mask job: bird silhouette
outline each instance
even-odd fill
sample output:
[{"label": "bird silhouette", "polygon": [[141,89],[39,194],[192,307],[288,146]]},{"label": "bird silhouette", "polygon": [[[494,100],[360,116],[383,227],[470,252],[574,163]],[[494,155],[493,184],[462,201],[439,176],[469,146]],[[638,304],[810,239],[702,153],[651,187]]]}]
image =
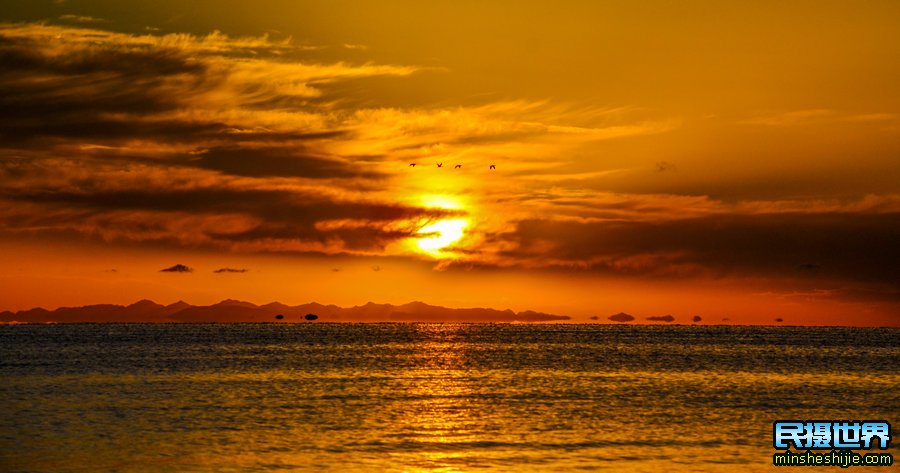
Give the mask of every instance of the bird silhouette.
[{"label": "bird silhouette", "polygon": [[455,165],[454,169],[458,169],[462,167],[462,165],[460,164],[456,164],[458,165]]},{"label": "bird silhouette", "polygon": [[442,167],[443,163],[439,163],[438,162],[437,167],[440,168]]},{"label": "bird silhouette", "polygon": [[415,163],[411,163],[410,162],[409,167],[415,167],[416,165]]},{"label": "bird silhouette", "polygon": [[496,169],[496,165],[495,164],[491,164],[489,167],[489,169]]}]

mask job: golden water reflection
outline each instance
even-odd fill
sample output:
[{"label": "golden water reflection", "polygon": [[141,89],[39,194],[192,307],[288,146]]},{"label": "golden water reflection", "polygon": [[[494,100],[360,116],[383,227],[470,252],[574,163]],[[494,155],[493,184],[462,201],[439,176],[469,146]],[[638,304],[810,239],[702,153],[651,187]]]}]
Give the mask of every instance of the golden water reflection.
[{"label": "golden water reflection", "polygon": [[[211,338],[207,327],[140,328],[148,332],[141,344],[127,343],[117,349],[108,343],[110,328],[83,327],[97,332],[80,345],[67,338],[59,345],[39,347],[42,362],[16,372],[13,367],[37,358],[21,355],[37,342],[29,337],[26,345],[6,344],[5,358],[20,363],[4,365],[4,383],[0,387],[0,464],[12,471],[96,472],[291,471],[562,471],[604,469],[612,471],[771,471],[771,427],[773,418],[841,418],[849,408],[865,418],[896,418],[900,374],[885,367],[882,372],[843,369],[866,359],[883,368],[900,353],[894,345],[829,351],[811,343],[782,350],[769,345],[724,345],[716,335],[686,344],[674,335],[662,342],[637,331],[616,335],[573,326],[529,327],[456,324],[339,325],[302,327],[223,327]],[[821,369],[774,371],[757,369],[780,361],[795,367],[824,355],[831,365],[817,362]],[[165,334],[165,330],[201,333],[188,336]]]}]

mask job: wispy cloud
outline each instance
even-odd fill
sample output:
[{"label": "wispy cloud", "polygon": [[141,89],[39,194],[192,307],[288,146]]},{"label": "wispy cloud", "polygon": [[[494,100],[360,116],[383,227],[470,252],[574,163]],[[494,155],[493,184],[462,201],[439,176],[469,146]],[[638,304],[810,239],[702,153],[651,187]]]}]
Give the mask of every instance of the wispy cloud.
[{"label": "wispy cloud", "polygon": [[103,23],[107,20],[90,16],[82,15],[66,14],[60,16],[59,19],[65,22],[80,23],[84,24],[99,23]]},{"label": "wispy cloud", "polygon": [[855,113],[830,109],[807,109],[801,110],[774,112],[760,115],[740,121],[741,124],[760,125],[776,127],[787,127],[816,124],[841,123],[853,123],[890,122],[900,120],[900,116],[892,113],[876,112]]}]

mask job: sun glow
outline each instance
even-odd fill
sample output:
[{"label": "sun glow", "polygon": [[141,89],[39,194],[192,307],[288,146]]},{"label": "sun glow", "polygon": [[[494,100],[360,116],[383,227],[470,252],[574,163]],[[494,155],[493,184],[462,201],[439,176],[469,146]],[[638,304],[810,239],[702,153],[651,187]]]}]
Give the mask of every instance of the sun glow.
[{"label": "sun glow", "polygon": [[[436,258],[449,256],[446,249],[462,239],[465,234],[465,230],[469,223],[467,219],[459,218],[448,218],[429,223],[420,228],[416,233],[422,236],[415,239],[415,243],[419,250]],[[454,198],[443,196],[426,196],[421,200],[426,207],[453,210],[462,209],[462,204]]]},{"label": "sun glow", "polygon": [[462,219],[450,219],[446,220],[441,220],[421,228],[418,233],[424,235],[423,237],[418,239],[417,243],[420,249],[432,255],[440,255],[443,249],[460,240],[464,235],[464,230],[467,225],[467,221]]}]

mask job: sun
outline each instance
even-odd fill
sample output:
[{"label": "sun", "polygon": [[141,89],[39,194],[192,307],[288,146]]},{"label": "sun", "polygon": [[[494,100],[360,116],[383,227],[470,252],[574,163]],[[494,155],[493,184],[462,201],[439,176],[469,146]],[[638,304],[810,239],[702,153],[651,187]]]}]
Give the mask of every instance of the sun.
[{"label": "sun", "polygon": [[[420,228],[417,232],[420,237],[415,238],[415,244],[419,250],[435,258],[447,257],[451,254],[445,250],[462,239],[465,235],[465,231],[469,224],[469,220],[462,218],[447,218],[428,223]],[[445,196],[425,196],[421,200],[425,207],[452,210],[459,210],[463,208],[462,203],[457,199]]]},{"label": "sun", "polygon": [[420,249],[425,252],[436,256],[441,254],[443,249],[460,240],[464,235],[464,230],[469,223],[463,219],[449,219],[438,221],[423,227],[416,233],[425,235],[417,240],[417,244]]}]

